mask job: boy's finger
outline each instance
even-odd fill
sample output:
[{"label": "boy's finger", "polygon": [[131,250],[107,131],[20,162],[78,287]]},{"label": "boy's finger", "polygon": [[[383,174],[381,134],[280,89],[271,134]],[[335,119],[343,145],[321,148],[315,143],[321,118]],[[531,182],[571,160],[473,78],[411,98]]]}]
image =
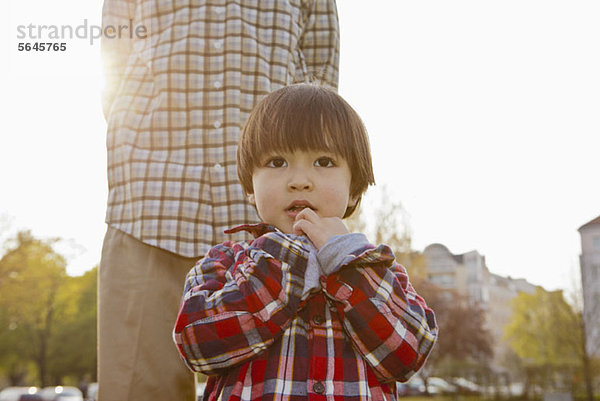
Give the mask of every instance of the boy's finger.
[{"label": "boy's finger", "polygon": [[296,216],[295,220],[298,221],[301,219],[309,220],[314,222],[317,217],[318,219],[318,216],[315,211],[309,208],[305,208]]},{"label": "boy's finger", "polygon": [[309,235],[305,232],[304,228],[308,222],[307,220],[302,219],[298,219],[298,216],[296,216],[296,222],[293,224],[292,229],[294,234],[299,235]]}]

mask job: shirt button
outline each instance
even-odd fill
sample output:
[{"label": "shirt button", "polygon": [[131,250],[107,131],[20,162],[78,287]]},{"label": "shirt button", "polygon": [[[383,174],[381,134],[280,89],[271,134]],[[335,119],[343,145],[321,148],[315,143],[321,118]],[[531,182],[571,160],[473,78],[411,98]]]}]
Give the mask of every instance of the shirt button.
[{"label": "shirt button", "polygon": [[322,315],[318,314],[314,316],[313,319],[314,324],[319,325],[323,324],[324,323],[324,319]]},{"label": "shirt button", "polygon": [[220,7],[219,8],[215,8],[214,11],[216,14],[220,15],[225,11],[224,8]]},{"label": "shirt button", "polygon": [[216,128],[220,128],[221,126],[221,121],[218,120],[214,122],[213,126]]},{"label": "shirt button", "polygon": [[222,82],[218,80],[214,82],[214,87],[218,89],[221,88],[222,84]]},{"label": "shirt button", "polygon": [[220,163],[217,163],[214,165],[214,169],[219,170],[223,168],[223,167]]},{"label": "shirt button", "polygon": [[314,392],[318,394],[323,394],[325,390],[325,387],[323,383],[319,381],[314,384],[313,387]]},{"label": "shirt button", "polygon": [[215,41],[213,45],[215,49],[219,49],[222,48],[223,44],[224,43],[220,40],[216,41]]}]

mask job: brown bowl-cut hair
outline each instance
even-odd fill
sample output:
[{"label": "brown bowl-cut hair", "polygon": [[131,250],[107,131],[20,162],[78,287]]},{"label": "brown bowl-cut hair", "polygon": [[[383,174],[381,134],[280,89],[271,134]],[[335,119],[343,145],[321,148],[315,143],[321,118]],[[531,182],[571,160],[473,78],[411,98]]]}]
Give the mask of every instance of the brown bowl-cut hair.
[{"label": "brown bowl-cut hair", "polygon": [[[253,194],[252,175],[255,167],[259,167],[266,155],[281,152],[308,151],[321,150],[343,157],[348,163],[351,174],[350,196],[360,201],[361,196],[374,181],[369,142],[364,124],[352,107],[337,93],[324,87],[310,84],[296,84],[276,90],[261,100],[251,112],[241,134],[237,154],[238,177],[246,194]],[[344,218],[351,216],[359,202],[356,205],[347,209]]]}]

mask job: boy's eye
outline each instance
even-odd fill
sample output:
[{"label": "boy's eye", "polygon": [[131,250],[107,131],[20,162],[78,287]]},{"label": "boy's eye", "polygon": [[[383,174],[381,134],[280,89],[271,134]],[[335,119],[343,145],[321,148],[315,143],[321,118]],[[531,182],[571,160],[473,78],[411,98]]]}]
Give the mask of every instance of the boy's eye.
[{"label": "boy's eye", "polygon": [[267,167],[278,168],[287,166],[287,162],[282,158],[277,157],[269,160],[268,161],[266,164]]},{"label": "boy's eye", "polygon": [[315,161],[314,165],[318,167],[333,167],[336,165],[335,164],[332,158],[328,157],[320,157]]}]

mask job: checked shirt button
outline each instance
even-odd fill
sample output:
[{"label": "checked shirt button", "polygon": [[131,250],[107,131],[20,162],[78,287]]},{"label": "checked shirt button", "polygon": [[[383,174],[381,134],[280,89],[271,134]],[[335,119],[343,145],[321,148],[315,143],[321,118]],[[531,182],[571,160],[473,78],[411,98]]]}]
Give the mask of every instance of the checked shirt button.
[{"label": "checked shirt button", "polygon": [[325,320],[324,319],[322,315],[318,314],[313,317],[313,321],[315,325],[319,325],[323,324]]},{"label": "checked shirt button", "polygon": [[314,384],[313,387],[314,392],[318,394],[323,394],[325,390],[325,387],[323,383],[319,381]]}]

